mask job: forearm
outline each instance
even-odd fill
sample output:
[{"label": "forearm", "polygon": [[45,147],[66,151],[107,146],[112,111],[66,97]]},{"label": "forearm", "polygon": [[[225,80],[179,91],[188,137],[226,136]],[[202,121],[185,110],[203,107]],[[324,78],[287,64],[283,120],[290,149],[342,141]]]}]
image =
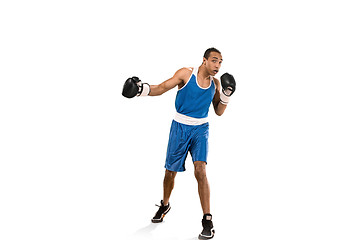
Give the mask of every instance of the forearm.
[{"label": "forearm", "polygon": [[217,101],[218,102],[214,104],[214,108],[215,112],[218,116],[220,116],[225,112],[227,105],[221,103],[220,101],[221,100]]},{"label": "forearm", "polygon": [[161,95],[166,92],[182,83],[183,83],[183,79],[189,77],[185,74],[190,70],[183,69],[180,69],[175,73],[173,77],[165,81],[158,85],[150,85],[146,84],[149,86],[147,89],[148,90],[146,95],[151,96],[157,96]]},{"label": "forearm", "polygon": [[149,95],[152,96],[157,96],[161,95],[166,92],[172,89],[178,85],[181,81],[180,79],[174,77],[165,81],[158,85],[152,85],[150,86],[150,90],[151,90]]},{"label": "forearm", "polygon": [[163,84],[158,84],[160,85],[150,85],[150,92],[149,96],[157,96],[161,95],[166,92],[166,89],[161,85]]}]

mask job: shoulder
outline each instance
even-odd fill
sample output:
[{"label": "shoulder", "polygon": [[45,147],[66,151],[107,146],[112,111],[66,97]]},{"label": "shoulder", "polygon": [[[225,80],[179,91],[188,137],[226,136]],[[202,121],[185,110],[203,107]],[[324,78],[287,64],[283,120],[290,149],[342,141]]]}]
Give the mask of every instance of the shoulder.
[{"label": "shoulder", "polygon": [[175,78],[179,81],[178,88],[181,89],[187,82],[190,78],[191,75],[193,71],[193,68],[189,67],[185,67],[180,69],[174,74],[174,78]]},{"label": "shoulder", "polygon": [[188,81],[188,80],[190,77],[193,71],[193,68],[185,67],[183,68],[182,68],[176,71],[176,74],[175,72],[174,77],[183,81],[184,82]]},{"label": "shoulder", "polygon": [[213,80],[217,89],[221,89],[221,85],[220,82],[217,78],[213,77]]},{"label": "shoulder", "polygon": [[176,70],[178,71],[174,74],[177,75],[180,77],[190,77],[191,73],[192,75],[193,68],[188,67],[184,67],[178,70]]}]

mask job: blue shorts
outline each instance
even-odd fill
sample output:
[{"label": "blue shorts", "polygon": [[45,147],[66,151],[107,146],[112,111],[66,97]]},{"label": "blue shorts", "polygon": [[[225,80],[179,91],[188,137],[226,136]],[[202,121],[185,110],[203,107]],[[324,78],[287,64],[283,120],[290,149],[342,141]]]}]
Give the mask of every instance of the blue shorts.
[{"label": "blue shorts", "polygon": [[173,120],[170,131],[166,159],[165,168],[171,171],[180,172],[185,171],[185,162],[188,152],[191,154],[193,162],[198,161],[202,161],[207,162],[208,146],[209,127],[209,123],[205,123],[201,125],[187,125],[179,123]]}]

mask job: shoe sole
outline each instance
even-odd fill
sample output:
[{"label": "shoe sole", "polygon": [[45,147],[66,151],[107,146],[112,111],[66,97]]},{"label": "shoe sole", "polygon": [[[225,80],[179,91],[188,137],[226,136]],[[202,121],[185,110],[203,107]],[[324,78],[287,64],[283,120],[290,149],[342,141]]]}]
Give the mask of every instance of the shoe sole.
[{"label": "shoe sole", "polygon": [[160,219],[152,219],[152,223],[158,223],[162,222],[166,214],[170,211],[171,207],[169,207],[162,215]]},{"label": "shoe sole", "polygon": [[203,240],[212,239],[214,237],[215,231],[214,229],[211,230],[212,234],[212,235],[208,237],[203,235],[199,234],[198,238],[199,240]]}]

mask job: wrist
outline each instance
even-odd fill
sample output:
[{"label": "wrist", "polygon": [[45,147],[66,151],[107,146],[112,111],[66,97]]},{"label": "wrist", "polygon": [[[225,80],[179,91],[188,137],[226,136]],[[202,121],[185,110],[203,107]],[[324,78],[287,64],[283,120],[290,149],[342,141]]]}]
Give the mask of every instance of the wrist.
[{"label": "wrist", "polygon": [[222,105],[226,105],[228,104],[230,100],[230,96],[226,95],[222,89],[220,92],[220,103],[224,104]]},{"label": "wrist", "polygon": [[138,94],[136,95],[139,96],[148,96],[150,94],[151,88],[150,90],[150,85],[147,83],[142,83],[140,87],[140,90]]}]

